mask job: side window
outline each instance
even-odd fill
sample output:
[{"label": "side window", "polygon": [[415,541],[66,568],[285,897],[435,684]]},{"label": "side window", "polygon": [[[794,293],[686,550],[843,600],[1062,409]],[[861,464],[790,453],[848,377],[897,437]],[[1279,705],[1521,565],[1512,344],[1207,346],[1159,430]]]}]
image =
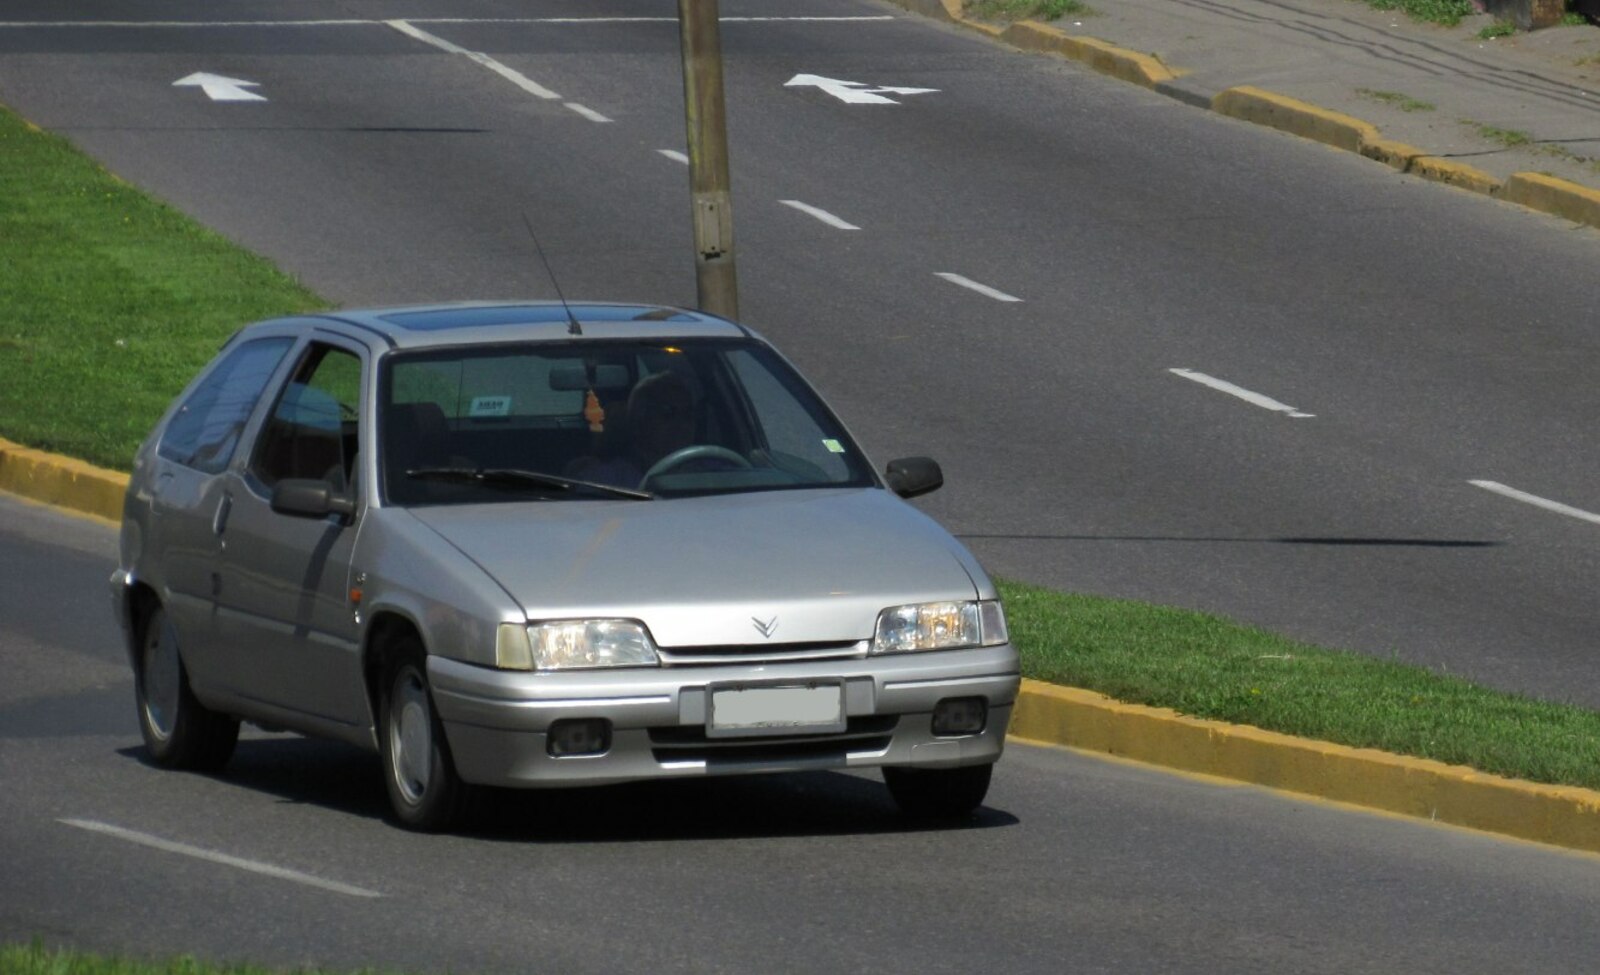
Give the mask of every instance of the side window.
[{"label": "side window", "polygon": [[315,343],[307,352],[282,391],[263,430],[250,470],[267,488],[286,478],[305,478],[331,481],[339,491],[350,487],[355,470],[362,364],[357,356],[345,350]]},{"label": "side window", "polygon": [[216,473],[226,468],[231,459],[244,426],[271,376],[293,343],[292,338],[273,338],[245,342],[227,354],[182,404],[165,429],[158,447],[159,456],[208,473]]}]

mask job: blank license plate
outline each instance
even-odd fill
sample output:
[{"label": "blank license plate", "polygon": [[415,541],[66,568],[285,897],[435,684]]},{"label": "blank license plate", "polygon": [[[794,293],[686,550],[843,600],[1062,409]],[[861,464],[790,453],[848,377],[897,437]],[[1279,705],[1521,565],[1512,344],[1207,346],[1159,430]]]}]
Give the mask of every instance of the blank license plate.
[{"label": "blank license plate", "polygon": [[806,685],[711,688],[708,736],[717,737],[826,733],[844,731],[846,726],[843,703],[843,686],[841,681]]}]

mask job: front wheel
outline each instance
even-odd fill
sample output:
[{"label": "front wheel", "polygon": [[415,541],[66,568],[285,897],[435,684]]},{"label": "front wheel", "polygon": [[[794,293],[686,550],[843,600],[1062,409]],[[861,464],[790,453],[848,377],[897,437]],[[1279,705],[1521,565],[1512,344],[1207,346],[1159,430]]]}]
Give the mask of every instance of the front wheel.
[{"label": "front wheel", "polygon": [[380,746],[390,804],[401,826],[426,833],[447,830],[463,809],[467,789],[456,773],[427,684],[424,652],[418,642],[409,639],[398,650],[386,671],[381,708]]},{"label": "front wheel", "polygon": [[982,804],[991,782],[993,764],[945,769],[923,769],[899,767],[884,767],[883,772],[886,785],[904,815],[921,819],[956,819],[968,817]]},{"label": "front wheel", "polygon": [[206,708],[193,696],[180,653],[177,629],[162,607],[155,606],[143,622],[135,680],[135,692],[140,729],[150,758],[161,767],[199,771],[217,771],[228,761],[237,743],[239,721]]}]

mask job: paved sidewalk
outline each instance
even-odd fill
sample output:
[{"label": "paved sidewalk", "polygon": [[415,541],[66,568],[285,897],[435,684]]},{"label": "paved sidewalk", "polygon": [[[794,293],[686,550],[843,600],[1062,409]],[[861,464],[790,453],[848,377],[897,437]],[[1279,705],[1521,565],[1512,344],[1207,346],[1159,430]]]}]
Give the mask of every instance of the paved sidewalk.
[{"label": "paved sidewalk", "polygon": [[[1169,86],[1206,100],[1230,86],[1257,86],[1373,123],[1383,136],[1484,171],[1502,181],[1517,171],[1543,172],[1592,187],[1600,187],[1600,28],[1588,24],[1557,27],[1485,41],[1477,35],[1495,19],[1480,14],[1451,29],[1413,21],[1398,11],[1376,11],[1358,0],[1089,0],[1095,13],[1061,18],[1050,25],[1069,34],[1089,36],[1157,57],[1181,77]],[[1527,136],[1528,145],[1506,146],[1516,136],[1485,136],[1480,125]]]}]

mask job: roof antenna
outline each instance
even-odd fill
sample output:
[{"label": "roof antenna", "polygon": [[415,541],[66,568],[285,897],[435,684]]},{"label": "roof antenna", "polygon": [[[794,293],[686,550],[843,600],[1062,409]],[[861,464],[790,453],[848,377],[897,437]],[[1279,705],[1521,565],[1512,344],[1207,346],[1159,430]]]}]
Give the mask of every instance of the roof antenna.
[{"label": "roof antenna", "polygon": [[581,337],[583,333],[579,323],[563,295],[558,282],[545,255],[535,232],[525,210],[520,212],[524,223],[532,239],[539,257],[554,287],[568,320],[568,334]]}]

